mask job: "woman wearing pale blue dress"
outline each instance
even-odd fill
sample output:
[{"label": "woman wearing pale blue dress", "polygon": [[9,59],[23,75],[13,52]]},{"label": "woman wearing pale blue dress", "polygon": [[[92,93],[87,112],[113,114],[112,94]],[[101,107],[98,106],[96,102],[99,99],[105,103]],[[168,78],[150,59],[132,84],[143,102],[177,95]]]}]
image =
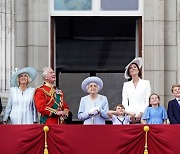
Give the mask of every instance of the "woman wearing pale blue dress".
[{"label": "woman wearing pale blue dress", "polygon": [[83,121],[84,121],[84,124],[105,124],[105,120],[109,118],[108,117],[107,113],[109,109],[109,107],[107,97],[99,94],[98,93],[102,88],[103,87],[103,83],[101,79],[97,77],[87,77],[82,83],[81,87],[84,92],[89,93],[89,95],[87,95],[81,98],[80,103],[78,114],[78,118]]},{"label": "woman wearing pale blue dress", "polygon": [[159,95],[155,94],[151,94],[149,98],[149,107],[146,108],[144,113],[142,117],[142,123],[145,124],[166,124],[167,122],[167,112],[164,107],[160,106],[160,99]]},{"label": "woman wearing pale blue dress", "polygon": [[[36,70],[30,67],[27,67],[20,70],[15,73],[14,74],[11,79],[11,83],[12,87],[10,89],[8,101],[5,111],[3,119],[3,123],[6,124],[7,122],[13,124],[30,124],[37,123],[38,121],[38,116],[36,108],[34,102],[33,98],[35,89],[31,87],[28,86],[30,82],[32,82],[35,78],[37,73]],[[8,122],[8,119],[10,119],[10,122]]]}]

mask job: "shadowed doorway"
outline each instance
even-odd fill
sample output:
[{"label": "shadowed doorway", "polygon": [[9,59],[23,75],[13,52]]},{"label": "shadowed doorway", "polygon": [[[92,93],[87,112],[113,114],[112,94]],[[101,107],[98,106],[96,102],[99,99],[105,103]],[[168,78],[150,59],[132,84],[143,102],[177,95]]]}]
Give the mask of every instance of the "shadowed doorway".
[{"label": "shadowed doorway", "polygon": [[77,115],[80,99],[80,97],[87,95],[81,91],[81,84],[84,79],[89,76],[97,76],[101,78],[104,82],[104,86],[100,94],[107,96],[109,103],[110,109],[113,109],[115,105],[121,103],[122,99],[121,95],[123,83],[126,81],[124,77],[124,70],[126,65],[134,58],[136,54],[137,44],[136,45],[137,37],[137,32],[136,30],[138,17],[124,17],[89,16],[61,16],[57,17],[54,17],[55,27],[55,42],[56,62],[57,84],[64,91],[65,95],[65,99],[69,106],[73,114],[73,120],[78,122]]}]

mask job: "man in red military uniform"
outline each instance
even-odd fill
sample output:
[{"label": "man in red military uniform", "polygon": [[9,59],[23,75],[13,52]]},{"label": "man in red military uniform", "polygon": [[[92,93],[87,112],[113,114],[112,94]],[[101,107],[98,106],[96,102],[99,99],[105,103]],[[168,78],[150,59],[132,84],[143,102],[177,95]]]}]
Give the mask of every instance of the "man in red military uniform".
[{"label": "man in red military uniform", "polygon": [[47,67],[43,69],[43,74],[44,84],[36,89],[34,96],[34,99],[36,107],[39,113],[41,114],[40,119],[40,123],[43,124],[59,124],[64,123],[64,120],[67,119],[69,112],[69,108],[65,101],[64,102],[63,91],[59,89],[54,86],[54,82],[56,81],[56,76],[54,72],[51,68]]}]

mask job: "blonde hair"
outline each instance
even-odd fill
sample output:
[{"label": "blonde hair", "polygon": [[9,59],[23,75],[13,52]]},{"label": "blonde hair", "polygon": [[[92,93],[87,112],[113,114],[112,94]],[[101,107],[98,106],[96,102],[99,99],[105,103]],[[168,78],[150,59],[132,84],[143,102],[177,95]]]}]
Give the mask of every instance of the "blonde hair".
[{"label": "blonde hair", "polygon": [[25,72],[20,74],[19,74],[17,78],[17,85],[20,86],[20,80],[19,82],[20,76],[20,75],[25,74],[26,74],[28,79],[27,84],[28,85],[32,80],[29,75],[29,74]]}]

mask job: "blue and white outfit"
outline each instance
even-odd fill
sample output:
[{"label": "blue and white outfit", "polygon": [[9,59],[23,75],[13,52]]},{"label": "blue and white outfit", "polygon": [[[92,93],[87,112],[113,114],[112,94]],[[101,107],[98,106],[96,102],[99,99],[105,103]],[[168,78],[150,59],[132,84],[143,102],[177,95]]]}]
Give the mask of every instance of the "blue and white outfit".
[{"label": "blue and white outfit", "polygon": [[131,120],[129,115],[121,116],[121,117],[114,115],[111,116],[113,117],[109,119],[112,121],[113,125],[121,125],[130,124]]},{"label": "blue and white outfit", "polygon": [[[93,101],[90,99],[90,95],[85,96],[81,98],[78,114],[78,118],[83,121],[84,121],[84,124],[105,124],[105,119],[109,119],[108,118],[107,112],[109,111],[109,107],[107,97],[99,94],[98,95],[97,99]],[[94,123],[92,123],[92,116],[88,114],[89,110],[93,108],[94,107],[98,107],[100,109],[99,114],[94,115]]]},{"label": "blue and white outfit", "polygon": [[23,91],[18,87],[11,87],[10,89],[10,93],[7,105],[5,109],[4,118],[3,116],[3,121],[7,121],[8,119],[8,117],[10,117],[11,123],[14,124],[33,124],[34,122],[38,122],[38,116],[37,111],[35,107],[34,100],[33,101],[34,91],[35,89],[31,87],[26,87],[28,88],[24,91]]},{"label": "blue and white outfit", "polygon": [[168,119],[167,118],[167,112],[164,107],[160,106],[158,108],[148,107],[146,108],[144,113],[142,117],[143,120],[146,120],[146,123],[149,124],[163,124],[164,120]]}]

